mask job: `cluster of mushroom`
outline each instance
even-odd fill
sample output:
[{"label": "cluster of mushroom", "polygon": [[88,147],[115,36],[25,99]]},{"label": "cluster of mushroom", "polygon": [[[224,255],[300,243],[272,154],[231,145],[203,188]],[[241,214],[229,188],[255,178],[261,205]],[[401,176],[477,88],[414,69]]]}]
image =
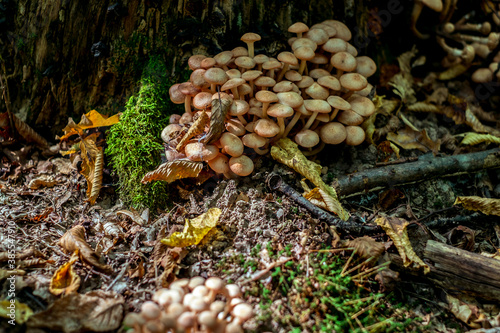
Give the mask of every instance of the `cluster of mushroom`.
[{"label": "cluster of mushroom", "polygon": [[[124,325],[133,328],[133,333],[199,332],[216,333],[243,333],[242,324],[253,316],[252,307],[241,299],[242,293],[239,287],[234,284],[225,284],[223,280],[217,277],[211,277],[207,279],[198,276],[190,279],[181,279],[172,283],[168,289],[164,288],[157,291],[151,301],[147,301],[142,304],[141,313],[128,313],[124,320]],[[221,300],[223,296],[225,301]]]},{"label": "cluster of mushroom", "polygon": [[473,82],[480,83],[485,83],[495,81],[500,81],[500,69],[499,65],[500,63],[500,50],[493,58],[491,62],[488,67],[480,68],[476,69],[471,78]]},{"label": "cluster of mushroom", "polygon": [[[288,40],[292,51],[283,51],[275,58],[262,54],[255,55],[254,43],[262,38],[254,33],[247,33],[240,39],[247,44],[247,48],[237,47],[230,51],[224,51],[212,57],[201,55],[192,55],[188,62],[192,73],[188,82],[173,85],[169,91],[173,103],[184,104],[184,115],[171,115],[171,124],[164,129],[162,137],[167,144],[167,156],[169,160],[185,157],[197,161],[206,161],[215,172],[230,175],[247,176],[253,171],[253,163],[248,154],[266,154],[271,144],[283,137],[293,138],[306,155],[315,155],[327,144],[338,144],[359,145],[365,140],[365,132],[359,125],[376,110],[368,96],[373,88],[366,79],[376,72],[376,63],[367,56],[359,56],[355,47],[349,43],[352,34],[345,24],[336,20],[328,20],[310,27],[298,21],[287,30],[296,35]],[[182,149],[174,149],[187,128],[206,111],[211,119],[210,126],[206,125],[202,138],[196,137]],[[211,131],[216,119],[223,124],[221,137],[211,143],[202,140]],[[220,109],[214,110],[213,100],[219,100],[221,104],[229,106],[227,115],[220,115]]]}]

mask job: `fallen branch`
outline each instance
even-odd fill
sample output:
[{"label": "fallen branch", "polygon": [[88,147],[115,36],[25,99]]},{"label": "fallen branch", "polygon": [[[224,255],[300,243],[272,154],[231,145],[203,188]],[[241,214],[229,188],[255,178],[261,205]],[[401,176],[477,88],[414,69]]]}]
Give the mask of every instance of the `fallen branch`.
[{"label": "fallen branch", "polygon": [[279,175],[272,173],[267,178],[266,182],[269,188],[274,191],[280,191],[296,203],[306,209],[315,217],[337,227],[340,230],[355,234],[363,234],[377,232],[382,231],[378,226],[370,225],[366,225],[356,222],[351,216],[346,222],[332,215],[316,206],[306,199],[299,193],[283,181]]},{"label": "fallen branch", "polygon": [[426,155],[419,158],[418,161],[395,165],[390,165],[378,168],[370,169],[340,177],[333,181],[332,185],[335,189],[339,197],[344,197],[362,194],[366,192],[378,190],[389,187],[412,183],[438,177],[453,176],[461,174],[477,172],[481,170],[496,168],[500,167],[500,151],[497,147],[496,149],[473,153],[442,157],[436,157],[432,155]]}]

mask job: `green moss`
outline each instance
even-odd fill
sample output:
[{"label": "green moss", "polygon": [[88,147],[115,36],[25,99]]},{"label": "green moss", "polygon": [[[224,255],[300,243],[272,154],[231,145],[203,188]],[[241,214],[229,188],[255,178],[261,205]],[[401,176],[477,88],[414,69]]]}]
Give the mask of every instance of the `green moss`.
[{"label": "green moss", "polygon": [[108,134],[106,153],[119,180],[118,194],[125,204],[139,209],[147,207],[153,211],[158,208],[165,209],[167,204],[168,197],[167,186],[165,182],[153,182],[146,184],[141,184],[141,179],[146,173],[155,169],[161,162],[160,154],[163,149],[161,138],[161,131],[168,123],[167,111],[170,106],[168,91],[169,82],[165,65],[158,57],[152,57],[144,69],[138,94],[130,98],[126,105],[125,110],[120,118],[120,122],[111,127]]}]

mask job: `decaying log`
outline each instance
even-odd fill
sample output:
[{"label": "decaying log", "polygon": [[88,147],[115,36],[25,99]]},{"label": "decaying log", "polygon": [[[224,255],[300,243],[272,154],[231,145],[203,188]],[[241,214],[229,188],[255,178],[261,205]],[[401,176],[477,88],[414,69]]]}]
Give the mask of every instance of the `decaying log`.
[{"label": "decaying log", "polygon": [[486,299],[500,301],[500,261],[438,242],[429,240],[424,251],[424,257],[431,262],[430,266],[431,270],[428,277],[436,284],[445,289],[480,297]]},{"label": "decaying log", "polygon": [[372,233],[377,231],[381,231],[380,227],[372,225],[365,225],[353,220],[353,217],[346,221],[340,219],[321,209],[313,204],[294,189],[283,181],[279,175],[272,173],[267,177],[266,184],[272,190],[281,192],[293,201],[306,209],[315,217],[332,225],[341,230],[354,234],[363,234]]},{"label": "decaying log", "polygon": [[344,197],[361,194],[365,192],[378,190],[389,187],[427,180],[432,178],[448,176],[453,176],[466,173],[471,173],[486,169],[496,168],[500,167],[500,150],[497,148],[489,150],[473,153],[442,157],[435,157],[432,155],[427,155],[420,157],[418,161],[396,165],[390,165],[378,168],[370,169],[340,177],[333,181],[332,185],[335,189],[339,197]]}]

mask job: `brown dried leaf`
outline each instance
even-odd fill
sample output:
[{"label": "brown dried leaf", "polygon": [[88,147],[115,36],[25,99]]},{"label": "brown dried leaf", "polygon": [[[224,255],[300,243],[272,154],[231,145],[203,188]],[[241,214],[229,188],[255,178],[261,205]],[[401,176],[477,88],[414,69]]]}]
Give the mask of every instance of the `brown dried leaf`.
[{"label": "brown dried leaf", "polygon": [[[188,251],[182,248],[178,247],[172,248],[167,248],[164,253],[162,257],[158,260],[161,264],[164,269],[162,273],[158,279],[158,284],[163,287],[168,287],[175,279],[177,274],[180,269],[179,264],[182,260],[188,253]],[[164,245],[160,243],[163,247]]]},{"label": "brown dried leaf", "polygon": [[403,193],[403,192],[396,188],[391,188],[386,190],[379,194],[379,203],[380,207],[384,210],[386,210],[394,204],[397,200],[402,199],[405,197]]},{"label": "brown dried leaf", "polygon": [[77,292],[78,288],[79,288],[81,279],[74,271],[73,265],[77,258],[75,255],[70,260],[57,269],[52,277],[50,282],[49,291],[53,294],[57,296],[66,295],[73,292]]},{"label": "brown dried leaf", "polygon": [[99,270],[108,273],[113,272],[110,266],[99,263],[99,256],[95,252],[88,244],[85,239],[85,231],[84,227],[78,225],[67,231],[61,238],[58,243],[66,252],[72,253],[77,250],[79,250],[80,259],[90,265],[94,266]]},{"label": "brown dried leaf", "polygon": [[415,92],[413,88],[413,84],[414,80],[411,74],[411,59],[414,58],[418,51],[414,45],[411,51],[406,52],[402,54],[398,57],[398,61],[399,65],[401,71],[392,77],[388,84],[394,88],[393,91],[396,95],[400,96],[403,103],[410,104],[414,103],[416,100],[415,96]]},{"label": "brown dried leaf", "polygon": [[387,139],[404,148],[405,149],[417,149],[426,152],[431,151],[435,154],[439,153],[440,143],[440,139],[435,142],[431,140],[427,134],[425,128],[421,131],[416,131],[407,126],[403,129],[398,131],[398,133],[396,134],[392,132],[387,134]]},{"label": "brown dried leaf", "polygon": [[22,276],[26,274],[27,273],[23,270],[19,269],[10,270],[0,269],[0,282],[7,278],[11,276]]},{"label": "brown dried leaf", "polygon": [[95,141],[97,137],[97,134],[92,134],[83,139],[80,144],[82,161],[82,170],[79,172],[86,178],[87,184],[87,197],[90,203],[93,205],[99,193],[102,183],[103,157],[103,149],[97,146]]},{"label": "brown dried leaf", "polygon": [[217,99],[212,100],[212,104],[209,130],[204,141],[205,144],[211,144],[218,140],[221,136],[225,129],[225,119],[228,112],[232,103],[232,101],[228,99],[223,99],[221,100]]},{"label": "brown dried leaf", "polygon": [[[94,175],[92,181],[90,195],[88,199],[92,206],[95,202],[99,194],[102,185],[103,169],[104,154],[103,149],[99,147],[98,150],[94,167]],[[88,191],[87,189],[87,193],[88,195]]]},{"label": "brown dried leaf", "polygon": [[334,199],[321,189],[317,187],[316,187],[304,195],[305,198],[318,207],[331,212],[335,212],[336,207]]},{"label": "brown dried leaf", "polygon": [[36,190],[42,187],[50,187],[48,188],[55,186],[58,182],[54,180],[52,176],[45,175],[41,175],[40,177],[33,179],[29,182],[28,187],[29,188],[33,190]]},{"label": "brown dried leaf", "polygon": [[347,241],[346,246],[350,248],[354,248],[354,249],[359,256],[365,259],[372,257],[378,258],[385,250],[385,245],[376,241],[376,240],[368,236],[362,236],[364,237],[359,237],[355,239]]},{"label": "brown dried leaf", "polygon": [[186,144],[187,144],[188,140],[197,135],[203,133],[205,129],[205,125],[208,123],[209,119],[207,112],[203,111],[202,111],[201,115],[198,118],[192,125],[189,129],[187,133],[182,137],[181,141],[177,144],[176,149],[180,153]]},{"label": "brown dried leaf", "polygon": [[473,321],[478,319],[477,315],[479,314],[479,310],[476,306],[467,304],[452,296],[446,293],[446,298],[448,302],[449,309],[455,316],[457,318],[465,323],[472,328],[481,328],[480,324]]},{"label": "brown dried leaf", "polygon": [[500,199],[483,198],[476,196],[458,196],[454,204],[455,205],[461,204],[464,208],[468,210],[479,211],[487,215],[493,215],[500,216]]},{"label": "brown dried leaf", "polygon": [[378,217],[375,221],[387,234],[393,241],[403,261],[404,267],[410,267],[414,269],[419,269],[423,268],[425,274],[431,271],[430,270],[429,266],[424,263],[415,253],[408,237],[406,228],[409,224],[406,220],[394,217]]},{"label": "brown dried leaf", "polygon": [[118,215],[123,215],[127,216],[132,219],[132,221],[136,223],[141,226],[145,225],[147,222],[137,210],[132,207],[131,206],[130,210],[120,210],[115,213]]},{"label": "brown dried leaf", "polygon": [[179,179],[198,176],[203,167],[203,162],[196,162],[185,159],[181,160],[177,160],[161,164],[156,170],[149,172],[143,177],[141,181],[144,184],[156,180],[161,180],[165,181],[169,183]]},{"label": "brown dried leaf", "polygon": [[12,114],[14,122],[14,124],[19,135],[24,138],[27,142],[34,143],[38,146],[42,148],[48,148],[48,142],[28,125],[23,121],[16,116],[17,115]]},{"label": "brown dried leaf", "polygon": [[124,300],[122,296],[116,293],[97,290],[83,295],[76,293],[72,293],[58,299],[45,310],[30,317],[27,324],[31,328],[44,328],[53,331],[62,331],[66,333],[86,331],[103,332],[116,330],[121,324],[123,316],[124,306]]}]

